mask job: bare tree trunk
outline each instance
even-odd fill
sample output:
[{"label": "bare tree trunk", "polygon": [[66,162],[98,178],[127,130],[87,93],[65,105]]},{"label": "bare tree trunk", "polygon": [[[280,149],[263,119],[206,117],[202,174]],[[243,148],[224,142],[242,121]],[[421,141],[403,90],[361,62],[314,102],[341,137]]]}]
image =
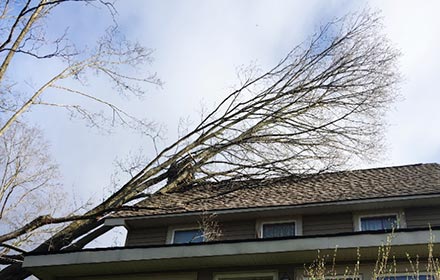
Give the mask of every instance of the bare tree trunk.
[{"label": "bare tree trunk", "polygon": [[[84,0],[25,0],[23,1],[8,1],[0,2],[0,20],[2,20],[0,30],[0,55],[2,59],[0,71],[0,139],[7,141],[7,135],[13,128],[26,123],[23,118],[32,106],[48,106],[66,109],[73,117],[77,116],[87,121],[90,126],[102,129],[118,125],[134,130],[153,139],[159,137],[153,122],[136,118],[115,105],[88,92],[78,90],[75,85],[83,89],[85,76],[90,72],[103,74],[113,86],[114,91],[119,94],[140,96],[145,93],[142,84],[161,84],[154,74],[148,76],[141,65],[150,63],[152,51],[127,40],[119,34],[117,28],[108,28],[103,37],[97,39],[96,48],[77,51],[71,42],[65,43],[67,32],[54,41],[49,41],[36,23],[40,19],[45,18],[53,8],[64,2],[90,3],[94,2],[109,9],[113,17],[112,1]],[[27,212],[22,215],[24,225],[17,225],[8,232],[0,234],[0,245],[10,249],[15,242],[20,242],[25,238],[42,230],[41,226],[81,219],[57,239],[42,244],[41,250],[59,250],[78,236],[72,237],[69,230],[84,227],[83,233],[102,224],[101,215],[111,210],[113,205],[120,206],[122,202],[115,203],[110,202],[88,213],[94,218],[87,218],[70,215],[66,217],[39,216],[32,220]],[[50,174],[45,178],[37,177],[34,172],[31,177],[23,178],[27,174],[32,173],[34,167],[21,163],[25,159],[32,157],[27,154],[17,154],[17,156],[6,162],[4,166],[0,165],[0,180],[5,179],[0,184],[0,222],[4,225],[8,208],[11,201],[27,204],[38,204],[33,201],[27,201],[21,197],[12,199],[18,189],[26,189],[31,193],[41,187],[49,187]],[[5,78],[7,71],[13,64],[13,57],[17,52],[33,59],[58,59],[66,67],[33,92],[16,93],[10,80]],[[72,95],[76,95],[110,109],[110,117],[77,104],[58,104],[46,102],[44,94],[50,89]],[[21,162],[14,175],[9,168],[17,161]],[[71,88],[56,83],[69,78]],[[75,246],[81,246],[89,239],[84,239]],[[1,261],[9,257],[0,252]],[[55,49],[47,54],[40,54],[48,49]],[[94,234],[103,233],[105,229],[100,229]],[[15,256],[11,256],[11,261],[15,261]],[[46,238],[40,235],[40,241]],[[34,158],[41,154],[34,153]],[[50,163],[41,165],[49,167]],[[14,242],[7,245],[3,242]],[[34,186],[28,186],[34,181]],[[26,139],[33,136],[29,134]],[[14,144],[3,142],[7,145]],[[32,45],[29,49],[27,44]]]},{"label": "bare tree trunk", "polygon": [[[3,79],[5,73],[8,68],[11,61],[21,43],[38,18],[47,0],[41,0],[36,9],[33,10],[32,14],[29,19],[25,25],[21,30],[19,34],[10,48],[4,60],[0,67],[0,84]],[[7,40],[0,47],[2,50],[6,44],[12,39],[14,31],[16,27],[15,26],[19,24],[21,20],[21,18],[27,10],[32,0],[28,0],[26,4],[20,12],[17,18],[13,28],[12,28]]]},{"label": "bare tree trunk", "polygon": [[69,67],[70,68],[66,69],[54,77],[35,92],[33,96],[20,108],[10,117],[0,129],[0,137],[4,134],[6,130],[10,128],[17,120],[20,116],[28,110],[30,106],[32,106],[40,96],[40,95],[44,93],[46,89],[53,85],[55,82],[63,78],[64,78],[64,74],[71,68]]}]

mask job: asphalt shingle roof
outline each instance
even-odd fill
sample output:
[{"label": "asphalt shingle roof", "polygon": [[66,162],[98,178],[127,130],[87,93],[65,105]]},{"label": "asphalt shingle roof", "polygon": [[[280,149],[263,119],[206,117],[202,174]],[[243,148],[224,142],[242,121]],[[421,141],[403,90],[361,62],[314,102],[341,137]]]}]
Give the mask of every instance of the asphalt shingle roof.
[{"label": "asphalt shingle roof", "polygon": [[155,194],[135,205],[150,208],[141,210],[120,212],[116,216],[122,217],[180,213],[196,211],[222,210],[226,209],[297,205],[343,201],[430,194],[440,193],[440,164],[432,163],[430,164],[420,164],[359,170],[325,173],[304,178],[286,177],[267,180],[254,180],[235,182],[224,182],[201,185],[167,194]]}]

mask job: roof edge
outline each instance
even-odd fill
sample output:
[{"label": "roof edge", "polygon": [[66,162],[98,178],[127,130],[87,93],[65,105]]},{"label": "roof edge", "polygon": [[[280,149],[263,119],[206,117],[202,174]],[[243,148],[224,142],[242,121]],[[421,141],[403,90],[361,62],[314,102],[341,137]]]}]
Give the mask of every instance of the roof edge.
[{"label": "roof edge", "polygon": [[104,226],[125,226],[125,220],[152,219],[172,217],[197,216],[204,213],[227,214],[237,213],[256,212],[274,210],[306,208],[320,207],[329,206],[365,204],[369,203],[380,202],[403,201],[422,199],[440,199],[440,192],[435,193],[400,196],[380,197],[374,198],[356,199],[339,201],[319,202],[315,202],[291,205],[264,206],[256,207],[224,209],[201,211],[188,211],[177,213],[150,215],[144,215],[121,217],[111,217],[105,218]]}]

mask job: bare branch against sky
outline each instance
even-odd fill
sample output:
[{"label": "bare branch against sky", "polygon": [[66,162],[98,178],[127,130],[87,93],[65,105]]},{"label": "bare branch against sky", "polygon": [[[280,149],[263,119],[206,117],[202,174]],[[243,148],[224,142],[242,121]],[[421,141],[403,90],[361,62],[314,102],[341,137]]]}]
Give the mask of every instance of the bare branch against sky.
[{"label": "bare branch against sky", "polygon": [[[148,74],[143,67],[151,62],[151,50],[127,39],[118,29],[116,23],[105,29],[102,36],[95,38],[93,47],[78,46],[79,42],[74,41],[67,29],[53,39],[45,23],[58,8],[71,4],[90,9],[104,8],[113,20],[116,11],[112,2],[88,0],[77,1],[63,0],[21,1],[4,1],[0,3],[0,146],[0,227],[3,235],[21,231],[20,236],[0,252],[0,257],[9,252],[13,246],[21,246],[22,250],[35,246],[35,239],[41,241],[59,228],[44,226],[55,222],[51,219],[42,219],[40,216],[65,214],[74,210],[72,201],[61,202],[60,197],[66,197],[66,193],[60,182],[58,166],[51,157],[49,147],[41,131],[38,127],[41,123],[29,115],[36,106],[48,111],[53,108],[66,110],[71,118],[78,118],[84,121],[87,126],[104,130],[110,130],[118,126],[150,137],[154,141],[159,135],[154,123],[143,118],[137,118],[111,101],[109,97],[101,97],[88,87],[88,83],[104,78],[112,87],[112,94],[126,99],[132,96],[139,98],[145,93],[146,85],[161,85],[160,81],[155,74]],[[38,73],[30,73],[30,78],[22,80],[14,74],[15,70],[24,60],[39,64],[49,63],[54,65],[52,74],[44,78],[38,77]],[[53,95],[69,96],[61,101],[54,101]],[[38,230],[19,230],[30,227]],[[35,82],[31,87],[33,78],[38,78]]]},{"label": "bare branch against sky", "polygon": [[[29,22],[33,30],[21,39],[18,33],[3,32],[1,58],[8,71],[1,71],[0,126],[5,138],[17,119],[28,129],[42,130],[52,145],[43,154],[48,160],[52,151],[59,163],[62,181],[68,192],[71,185],[83,199],[94,198],[94,202],[105,200],[100,193],[109,180],[115,156],[121,158],[131,150],[143,150],[145,154],[135,156],[131,165],[116,161],[128,175],[117,180],[131,179],[124,187],[87,214],[56,218],[44,215],[27,224],[23,220],[16,228],[24,227],[24,234],[31,227],[74,220],[73,224],[39,247],[40,251],[82,247],[110,229],[102,226],[102,216],[116,209],[133,209],[130,202],[147,195],[143,191],[160,186],[164,192],[196,183],[229,179],[264,178],[282,175],[305,174],[340,169],[348,166],[363,167],[369,164],[358,160],[372,159],[382,165],[440,161],[438,94],[434,83],[440,70],[440,40],[437,33],[439,3],[427,1],[423,3],[368,1],[369,6],[383,10],[383,29],[377,15],[335,19],[364,7],[367,1],[323,3],[319,1],[253,1],[189,2],[148,1],[136,2],[136,9],[122,1],[106,5],[99,1],[79,1],[90,5],[82,6],[74,1],[42,1],[42,9],[37,9],[39,1],[2,1],[2,28],[11,28],[22,13],[23,22],[15,27],[24,31]],[[143,91],[142,82],[159,84],[155,71],[166,81],[163,88],[137,99]],[[152,50],[140,46],[154,48],[155,63],[153,74],[149,74],[136,62],[151,62]],[[6,252],[13,262],[20,261],[22,252],[11,243]],[[406,82],[395,88],[399,77],[396,67],[397,48],[403,55],[399,66]],[[384,111],[398,90],[404,100],[394,104],[395,109],[384,115]],[[116,132],[113,136],[92,132],[76,120],[85,120],[86,126]],[[186,127],[175,142],[180,117],[185,117]],[[245,69],[239,72],[241,84],[232,90],[230,85],[236,82],[236,68]],[[200,99],[205,105],[201,124],[193,119],[199,119]],[[387,161],[382,155],[384,141],[389,150]],[[16,272],[23,273],[18,266],[13,266],[4,273]],[[71,244],[74,239],[93,229],[92,233]],[[125,60],[113,59],[128,54],[123,50],[131,50]],[[291,47],[304,42],[282,59]],[[130,131],[143,130],[144,138]],[[136,175],[140,167],[139,162],[148,167]],[[167,137],[162,137],[165,125],[168,129]],[[3,241],[12,240],[2,232]],[[6,12],[12,12],[13,17],[5,17]],[[117,23],[118,29],[106,27]]]},{"label": "bare branch against sky", "polygon": [[[105,215],[112,211],[125,210],[135,200],[146,195],[149,190],[161,186],[159,192],[164,193],[198,184],[222,180],[263,179],[288,175],[301,176],[348,167],[351,157],[364,158],[378,150],[378,137],[383,131],[383,113],[393,99],[399,76],[396,66],[398,54],[381,33],[381,20],[378,14],[367,11],[354,13],[321,26],[306,42],[294,48],[269,71],[255,75],[253,67],[246,72],[239,88],[230,93],[188,133],[161,151],[136,175],[103,202],[81,216],[73,215],[61,218],[55,218],[46,215],[38,217],[15,231],[0,236],[0,241],[7,242],[47,224],[73,221],[69,225],[35,248],[34,252],[56,251],[79,246],[74,240],[92,231],[92,235],[101,228]],[[28,275],[17,263],[1,271],[0,276],[7,279],[21,279]]]}]

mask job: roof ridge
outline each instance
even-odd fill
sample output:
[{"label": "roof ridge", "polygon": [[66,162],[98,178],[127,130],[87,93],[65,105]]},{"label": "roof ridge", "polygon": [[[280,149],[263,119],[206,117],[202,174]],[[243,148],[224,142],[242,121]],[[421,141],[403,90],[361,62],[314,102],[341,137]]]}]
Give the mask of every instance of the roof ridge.
[{"label": "roof ridge", "polygon": [[369,168],[363,168],[350,170],[340,171],[336,171],[336,172],[355,171],[373,170],[384,169],[399,168],[416,166],[429,165],[436,165],[440,166],[440,163],[432,162],[430,163],[418,163],[401,165],[385,166]]}]

